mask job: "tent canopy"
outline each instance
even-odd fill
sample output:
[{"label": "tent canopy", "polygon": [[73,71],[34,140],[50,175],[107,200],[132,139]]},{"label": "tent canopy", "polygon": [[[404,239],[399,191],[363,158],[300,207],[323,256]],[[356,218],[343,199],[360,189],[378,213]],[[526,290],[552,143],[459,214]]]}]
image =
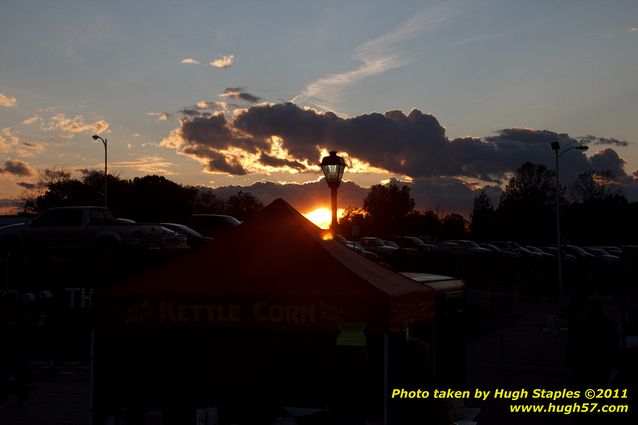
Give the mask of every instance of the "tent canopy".
[{"label": "tent canopy", "polygon": [[96,325],[102,328],[153,329],[174,327],[194,329],[199,328],[262,330],[278,332],[332,332],[345,327],[361,327],[370,332],[393,332],[411,324],[422,323],[432,319],[434,294],[431,288],[415,282],[367,259],[335,241],[326,237],[327,233],[313,224],[283,200],[277,198],[257,215],[223,238],[156,268],[98,292],[96,306]]}]

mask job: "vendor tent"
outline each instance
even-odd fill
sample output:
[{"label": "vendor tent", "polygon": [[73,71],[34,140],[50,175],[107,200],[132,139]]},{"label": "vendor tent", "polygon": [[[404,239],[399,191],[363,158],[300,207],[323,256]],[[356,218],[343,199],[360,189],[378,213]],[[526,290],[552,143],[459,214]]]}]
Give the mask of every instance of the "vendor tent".
[{"label": "vendor tent", "polygon": [[170,327],[263,330],[289,332],[334,332],[345,324],[358,323],[370,332],[395,332],[408,325],[431,320],[433,312],[433,290],[417,283],[367,259],[330,238],[329,234],[315,226],[283,200],[278,199],[263,209],[261,213],[222,239],[169,263],[100,292],[97,297],[96,316],[98,327],[138,329],[153,327]]},{"label": "vendor tent", "polygon": [[[388,369],[388,335],[409,326],[429,322],[434,315],[434,290],[367,259],[332,239],[331,235],[315,226],[282,199],[274,201],[253,218],[218,240],[171,262],[98,292],[96,298],[96,414],[102,419],[119,406],[155,406],[180,405],[172,411],[175,418],[181,417],[177,410],[194,411],[193,406],[225,405],[235,400],[264,400],[264,395],[281,402],[316,403],[334,406],[360,398],[363,406],[366,392],[375,392],[374,404],[379,408],[387,401]],[[373,385],[365,384],[370,376],[375,376]],[[172,423],[185,423],[176,418]]]}]

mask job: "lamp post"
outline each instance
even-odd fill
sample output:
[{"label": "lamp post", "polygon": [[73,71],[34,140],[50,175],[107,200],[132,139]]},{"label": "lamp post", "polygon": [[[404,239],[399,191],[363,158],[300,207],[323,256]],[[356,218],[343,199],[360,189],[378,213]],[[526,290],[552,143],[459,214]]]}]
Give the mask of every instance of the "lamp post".
[{"label": "lamp post", "polygon": [[330,229],[334,232],[337,224],[337,190],[341,182],[346,165],[346,164],[343,158],[336,155],[336,151],[330,151],[330,155],[323,158],[321,162],[321,167],[326,179],[326,181],[331,190],[331,207],[332,216]]},{"label": "lamp post", "polygon": [[556,215],[556,236],[557,258],[558,296],[562,295],[563,280],[562,277],[562,264],[561,241],[560,214],[560,193],[559,170],[559,159],[562,155],[571,150],[577,150],[584,151],[588,150],[588,146],[581,145],[569,147],[561,152],[559,141],[550,142],[551,147],[555,154],[555,185],[556,199],[555,203]]},{"label": "lamp post", "polygon": [[92,135],[93,140],[101,140],[104,146],[104,203],[105,209],[107,206],[107,177],[108,173],[107,162],[107,139],[105,139],[97,135]]}]

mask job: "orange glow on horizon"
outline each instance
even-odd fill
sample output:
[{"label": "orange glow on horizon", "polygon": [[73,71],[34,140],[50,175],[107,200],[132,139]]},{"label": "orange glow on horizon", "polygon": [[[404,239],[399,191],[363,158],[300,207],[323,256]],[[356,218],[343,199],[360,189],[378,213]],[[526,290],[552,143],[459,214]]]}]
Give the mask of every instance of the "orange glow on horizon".
[{"label": "orange glow on horizon", "polygon": [[[329,229],[331,222],[331,212],[330,208],[323,207],[319,207],[319,208],[303,214],[306,218],[322,229]],[[342,217],[345,210],[342,208],[337,208],[337,217],[340,218]]]}]

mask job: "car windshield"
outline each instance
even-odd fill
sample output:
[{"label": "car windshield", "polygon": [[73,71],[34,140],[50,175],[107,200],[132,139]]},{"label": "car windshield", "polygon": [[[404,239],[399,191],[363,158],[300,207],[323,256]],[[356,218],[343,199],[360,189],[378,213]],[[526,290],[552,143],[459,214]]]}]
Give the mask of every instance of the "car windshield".
[{"label": "car windshield", "polygon": [[458,241],[462,243],[467,247],[472,248],[480,248],[480,247],[476,242],[468,240],[461,240],[463,241]]},{"label": "car windshield", "polygon": [[586,251],[579,247],[577,246],[569,245],[567,246],[563,248],[565,248],[573,253],[575,253],[580,256],[586,256],[588,253]]},{"label": "car windshield", "polygon": [[203,236],[198,232],[194,230],[187,226],[178,224],[166,223],[167,224],[163,224],[163,226],[167,227],[179,233],[181,233],[198,238],[202,238]]},{"label": "car windshield", "polygon": [[392,241],[390,241],[384,240],[383,242],[385,245],[397,248],[399,248],[399,245]]},{"label": "car windshield", "polygon": [[404,238],[408,241],[411,241],[414,245],[425,246],[425,243],[421,240],[415,237],[406,237]]}]

